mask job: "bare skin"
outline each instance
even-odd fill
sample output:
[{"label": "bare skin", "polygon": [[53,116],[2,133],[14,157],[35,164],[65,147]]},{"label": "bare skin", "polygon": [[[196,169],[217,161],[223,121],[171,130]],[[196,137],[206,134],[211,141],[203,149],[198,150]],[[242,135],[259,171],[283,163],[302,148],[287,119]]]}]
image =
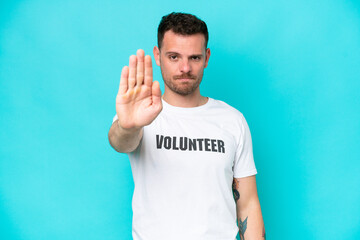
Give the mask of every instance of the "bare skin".
[{"label": "bare skin", "polygon": [[233,189],[234,199],[236,203],[237,215],[237,221],[239,229],[239,235],[241,240],[265,240],[266,238],[264,224],[259,200],[257,192],[256,181],[256,175],[242,178],[233,178]]},{"label": "bare skin", "polygon": [[136,56],[132,55],[129,60],[129,66],[126,66],[122,69],[119,90],[116,99],[116,110],[118,118],[112,125],[108,135],[110,143],[115,150],[126,153],[134,151],[138,145],[142,137],[142,128],[152,122],[162,110],[161,93],[158,81],[153,82],[152,64],[150,56],[144,56],[144,50],[138,50]]}]

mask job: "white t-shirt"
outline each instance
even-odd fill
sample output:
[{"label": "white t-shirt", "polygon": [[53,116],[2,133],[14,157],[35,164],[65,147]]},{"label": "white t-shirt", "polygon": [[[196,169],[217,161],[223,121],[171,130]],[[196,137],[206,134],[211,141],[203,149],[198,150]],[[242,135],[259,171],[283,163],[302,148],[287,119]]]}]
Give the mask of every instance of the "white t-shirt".
[{"label": "white t-shirt", "polygon": [[257,174],[253,158],[251,135],[245,119],[239,111],[223,102],[209,98],[208,102],[202,106],[191,108],[182,108],[172,106],[163,101],[163,110],[151,124],[145,127],[143,137],[137,149],[128,155],[130,160],[135,185],[132,203],[133,215],[133,240],[235,240],[238,230],[236,219],[236,206],[232,192],[232,186],[233,178],[240,178]]}]

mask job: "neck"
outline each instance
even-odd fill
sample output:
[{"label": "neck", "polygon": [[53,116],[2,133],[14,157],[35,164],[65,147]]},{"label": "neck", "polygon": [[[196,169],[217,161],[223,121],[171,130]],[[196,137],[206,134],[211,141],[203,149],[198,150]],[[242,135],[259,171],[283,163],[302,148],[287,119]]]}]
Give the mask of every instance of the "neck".
[{"label": "neck", "polygon": [[166,88],[162,98],[169,104],[173,106],[186,108],[197,107],[205,104],[208,100],[208,98],[201,95],[199,90],[191,94],[185,96],[175,93],[171,91],[166,91]]}]

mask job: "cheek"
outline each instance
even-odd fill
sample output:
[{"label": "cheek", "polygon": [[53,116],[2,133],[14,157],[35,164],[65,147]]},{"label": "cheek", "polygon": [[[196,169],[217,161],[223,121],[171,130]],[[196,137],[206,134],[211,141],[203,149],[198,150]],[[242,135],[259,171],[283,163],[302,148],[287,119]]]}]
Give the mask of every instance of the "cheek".
[{"label": "cheek", "polygon": [[200,74],[203,72],[203,71],[205,67],[205,65],[203,64],[199,64],[199,66],[198,64],[194,70],[196,71],[193,73]]},{"label": "cheek", "polygon": [[171,77],[171,71],[169,66],[167,65],[169,64],[163,63],[161,65],[161,71],[164,77],[168,78]]},{"label": "cheek", "polygon": [[177,66],[175,65],[177,64],[169,63],[164,63],[162,67],[163,67],[164,72],[165,72],[169,75],[176,73]]}]

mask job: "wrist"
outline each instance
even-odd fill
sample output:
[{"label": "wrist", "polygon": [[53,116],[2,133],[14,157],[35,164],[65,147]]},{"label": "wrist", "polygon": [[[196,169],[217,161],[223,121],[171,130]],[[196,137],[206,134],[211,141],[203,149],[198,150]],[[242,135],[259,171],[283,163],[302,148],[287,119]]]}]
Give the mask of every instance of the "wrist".
[{"label": "wrist", "polygon": [[126,126],[125,128],[123,123],[122,125],[119,120],[117,120],[118,132],[124,134],[128,135],[132,135],[136,133],[141,131],[142,127],[130,126]]}]

